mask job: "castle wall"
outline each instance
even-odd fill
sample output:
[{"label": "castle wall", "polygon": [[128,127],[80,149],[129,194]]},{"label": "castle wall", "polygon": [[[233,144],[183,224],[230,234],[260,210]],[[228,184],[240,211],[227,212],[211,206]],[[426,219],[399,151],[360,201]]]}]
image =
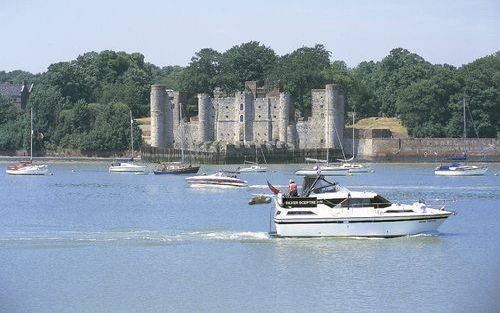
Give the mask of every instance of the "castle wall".
[{"label": "castle wall", "polygon": [[214,117],[215,137],[215,141],[221,141],[231,143],[239,136],[239,123],[236,119],[240,117],[234,112],[233,108],[235,104],[235,98],[231,97],[227,97],[223,98],[213,98],[212,102],[215,109]]},{"label": "castle wall", "polygon": [[273,121],[271,113],[271,106],[272,106],[270,98],[255,98],[254,101],[254,112],[253,131],[254,141],[257,143],[266,143],[271,142],[273,137],[272,134],[273,127],[272,125]]},{"label": "castle wall", "polygon": [[[250,90],[235,93],[234,97],[218,97],[212,98],[205,94],[198,94],[198,108],[199,114],[192,122],[184,124],[190,129],[192,139],[185,137],[187,145],[199,145],[205,142],[220,141],[228,144],[273,143],[287,144],[290,148],[310,149],[315,148],[340,148],[338,137],[343,138],[344,118],[343,97],[339,88],[334,85],[327,85],[325,89],[312,90],[311,116],[307,120],[298,122],[290,121],[291,100],[289,95],[285,93],[275,93],[262,97],[263,92],[254,93]],[[180,103],[184,101],[181,93],[171,91],[169,96],[162,95],[159,99],[157,87],[152,86],[151,106],[152,112],[151,132],[152,144],[156,144],[160,147],[179,147]],[[335,127],[336,123],[340,123],[341,127]],[[165,104],[159,107],[159,101]]]}]

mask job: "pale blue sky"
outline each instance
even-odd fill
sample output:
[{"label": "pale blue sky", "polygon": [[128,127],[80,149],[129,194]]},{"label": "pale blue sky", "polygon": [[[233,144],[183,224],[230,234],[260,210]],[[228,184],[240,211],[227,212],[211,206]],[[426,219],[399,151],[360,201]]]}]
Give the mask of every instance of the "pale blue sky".
[{"label": "pale blue sky", "polygon": [[418,54],[433,63],[446,63],[459,66],[500,50],[500,0],[466,0],[374,1],[364,0],[324,1],[264,0],[244,1],[214,0],[210,1],[100,0],[0,0],[0,26],[2,30],[2,42],[0,50],[0,70],[10,71],[20,69],[35,73],[45,71],[50,64],[61,61],[69,61],[86,52],[110,49],[115,51],[138,52],[144,54],[147,61],[159,66],[174,65],[186,66],[195,52],[207,47],[223,52],[235,45],[254,40],[272,48],[277,54],[282,55],[301,47],[322,43],[332,54],[332,60],[343,60],[351,67],[368,60],[380,61],[393,48],[402,47]]}]

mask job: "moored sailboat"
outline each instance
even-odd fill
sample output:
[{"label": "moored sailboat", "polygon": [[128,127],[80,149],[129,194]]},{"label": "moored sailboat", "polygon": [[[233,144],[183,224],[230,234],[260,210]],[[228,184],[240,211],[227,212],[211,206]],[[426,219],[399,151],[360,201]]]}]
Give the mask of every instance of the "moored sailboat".
[{"label": "moored sailboat", "polygon": [[[487,172],[488,168],[485,166],[479,166],[466,164],[462,165],[457,162],[455,162],[450,165],[443,165],[436,167],[434,171],[435,175],[440,176],[482,176]],[[452,160],[458,161],[462,161],[467,162],[468,157],[467,153],[467,149],[466,110],[466,103],[464,97],[463,102],[463,138],[464,142],[463,151],[463,156],[459,157],[452,158]]]},{"label": "moored sailboat", "polygon": [[18,162],[15,166],[9,166],[6,171],[7,174],[12,175],[44,175],[48,174],[49,170],[47,165],[43,164],[33,164],[33,133],[34,135],[33,126],[33,110],[31,107],[30,112],[30,161],[22,161]]},{"label": "moored sailboat", "polygon": [[131,134],[130,132],[131,140],[131,158],[125,159],[118,159],[113,162],[109,168],[109,172],[122,173],[146,173],[147,167],[143,165],[139,165],[135,164],[133,156],[134,152],[133,139],[133,122],[132,113],[130,109],[130,128]]},{"label": "moored sailboat", "polygon": [[164,163],[160,164],[160,166],[153,170],[153,173],[157,175],[172,174],[176,175],[181,174],[194,174],[198,172],[201,166],[194,166],[190,163],[186,163],[185,159],[184,144],[185,143],[184,136],[184,121],[182,113],[182,103],[180,103],[180,125],[181,123],[180,131],[181,153],[181,163]]}]

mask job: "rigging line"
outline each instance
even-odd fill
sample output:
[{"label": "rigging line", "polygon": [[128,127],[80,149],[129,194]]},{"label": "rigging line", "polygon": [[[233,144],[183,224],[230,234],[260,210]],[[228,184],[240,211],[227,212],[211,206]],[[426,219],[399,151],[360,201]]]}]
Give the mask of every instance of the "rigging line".
[{"label": "rigging line", "polygon": [[[337,138],[339,142],[341,150],[343,157],[343,159],[346,159],[345,153],[344,152],[343,145],[338,132],[336,127],[334,119],[332,119],[334,129],[337,136]],[[333,144],[332,142],[332,146],[333,148]],[[328,160],[327,161],[328,163]]]}]

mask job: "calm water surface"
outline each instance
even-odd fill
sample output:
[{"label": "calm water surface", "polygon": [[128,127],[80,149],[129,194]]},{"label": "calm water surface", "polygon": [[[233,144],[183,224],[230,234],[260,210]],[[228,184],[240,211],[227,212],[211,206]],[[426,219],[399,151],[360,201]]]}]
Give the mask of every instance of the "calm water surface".
[{"label": "calm water surface", "polygon": [[[251,184],[249,189],[213,190],[189,188],[182,177],[107,173],[106,163],[88,164],[49,164],[54,176],[34,177],[14,177],[0,172],[0,312],[500,312],[500,177],[493,174],[500,171],[499,164],[490,165],[490,170],[485,177],[435,177],[431,165],[373,164],[376,173],[337,178],[338,182],[354,190],[373,190],[393,200],[412,202],[421,199],[448,199],[448,207],[458,212],[441,226],[439,234],[388,239],[277,239],[268,237],[270,205],[248,206],[247,202],[254,193],[267,193],[266,179],[283,187],[299,166],[271,166],[273,172],[242,175]],[[210,172],[220,167],[206,165],[201,171]]]}]

